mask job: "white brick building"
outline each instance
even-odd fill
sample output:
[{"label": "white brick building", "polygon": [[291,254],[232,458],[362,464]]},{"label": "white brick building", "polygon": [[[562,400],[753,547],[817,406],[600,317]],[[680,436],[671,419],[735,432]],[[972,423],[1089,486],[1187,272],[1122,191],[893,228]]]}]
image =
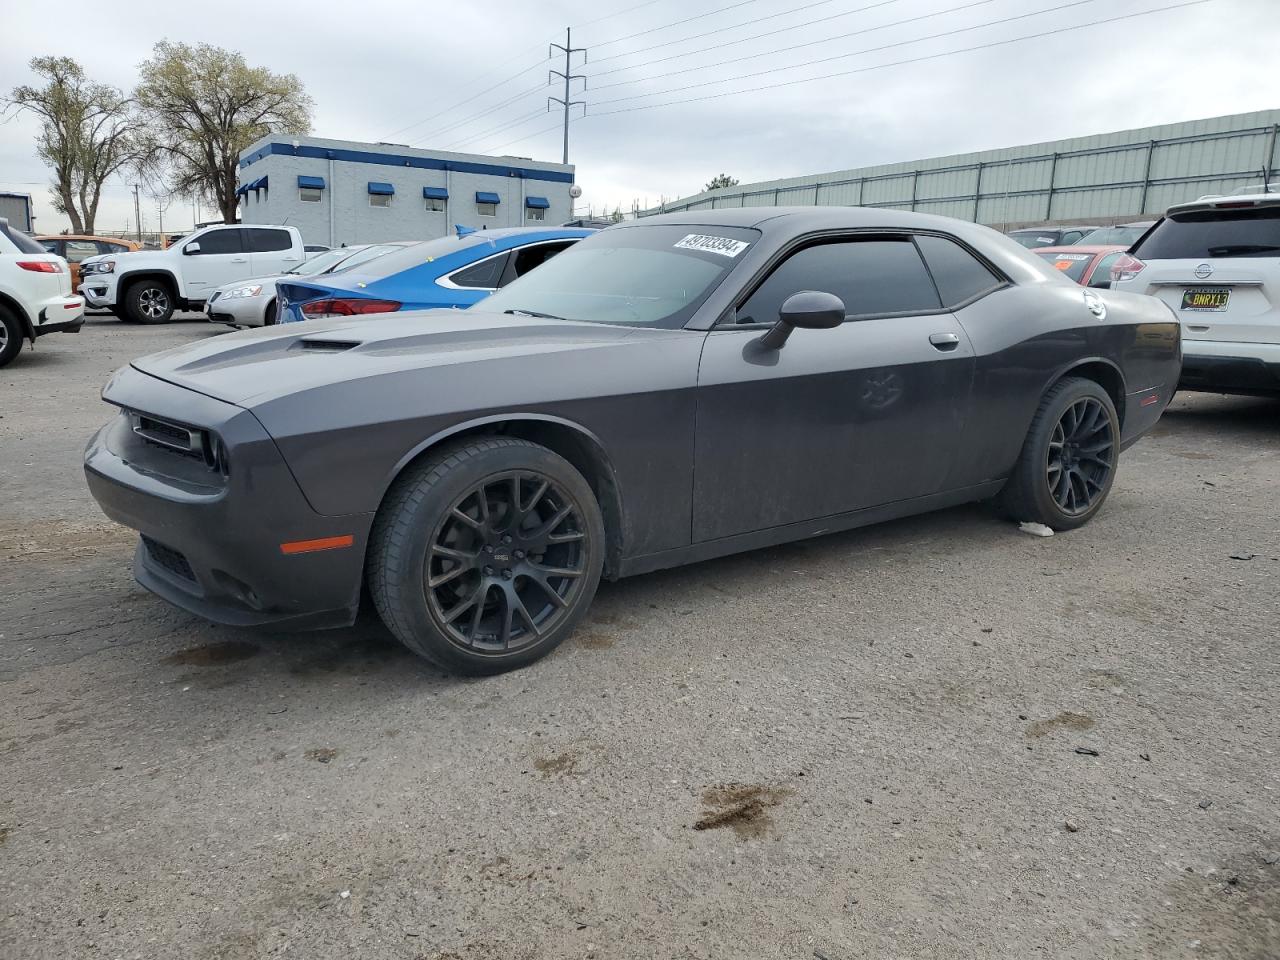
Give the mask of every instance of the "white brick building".
[{"label": "white brick building", "polygon": [[243,223],[269,223],[299,227],[306,243],[334,246],[394,240],[429,239],[446,235],[458,224],[474,228],[561,224],[571,218],[574,166],[507,157],[493,157],[308,137],[267,136],[242,152],[239,164],[240,217]]}]

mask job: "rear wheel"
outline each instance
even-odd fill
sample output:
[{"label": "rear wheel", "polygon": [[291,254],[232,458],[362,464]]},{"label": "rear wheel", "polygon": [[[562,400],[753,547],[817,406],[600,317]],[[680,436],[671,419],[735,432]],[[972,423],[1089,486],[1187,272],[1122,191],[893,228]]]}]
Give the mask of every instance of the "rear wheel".
[{"label": "rear wheel", "polygon": [[265,308],[263,316],[263,325],[275,325],[278,321],[278,299],[272,298],[268,303]]},{"label": "rear wheel", "polygon": [[1032,422],[1020,457],[999,499],[1003,509],[1013,520],[1038,522],[1058,531],[1079,528],[1099,511],[1113,484],[1119,453],[1119,423],[1113,401],[1105,389],[1093,380],[1071,377],[1058,382],[1044,396]]},{"label": "rear wheel", "polygon": [[447,448],[397,481],[379,509],[369,548],[368,581],[376,608],[391,632],[411,650],[447,669],[471,673],[496,673],[528,664],[552,651],[575,628],[595,594],[603,565],[604,531],[599,507],[588,483],[570,463],[544,447],[516,438],[491,437]]},{"label": "rear wheel", "polygon": [[9,309],[0,305],[0,367],[4,367],[21,352],[23,331],[18,319]]},{"label": "rear wheel", "polygon": [[124,310],[127,318],[136,322],[151,324],[166,323],[171,318],[175,307],[173,295],[168,285],[162,281],[149,279],[135,282],[128,288],[124,300]]}]

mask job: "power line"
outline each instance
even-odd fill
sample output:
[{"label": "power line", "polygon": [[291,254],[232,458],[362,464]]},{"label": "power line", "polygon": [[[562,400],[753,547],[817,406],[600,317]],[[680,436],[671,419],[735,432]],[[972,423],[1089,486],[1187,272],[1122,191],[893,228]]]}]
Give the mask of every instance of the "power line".
[{"label": "power line", "polygon": [[811,77],[774,83],[751,88],[693,97],[662,103],[639,105],[591,114],[592,118],[723,98],[853,75],[898,66],[927,62],[976,51],[1010,45],[1026,40],[1041,38],[1124,21],[1152,14],[1201,5],[1213,0],[1188,0],[1183,2],[1070,26],[1057,28],[1023,36],[985,43],[949,51]]},{"label": "power line", "polygon": [[[541,67],[550,60],[549,56],[511,75],[474,95],[456,103],[445,109],[391,133],[387,138],[393,137],[420,126],[454,111],[459,107],[471,102],[488,93],[499,88],[523,75]],[[495,71],[490,71],[486,76],[492,76]]]},{"label": "power line", "polygon": [[[942,38],[1008,23],[1097,2],[1099,0],[1071,0],[1066,3],[973,25],[850,52],[811,60],[785,66],[770,68],[718,79],[709,80],[667,90],[632,95],[596,102],[600,106],[653,96],[667,94],[767,75],[779,72],[807,67]],[[646,79],[652,80],[687,71],[675,71]]]},{"label": "power line", "polygon": [[[815,1],[780,12],[759,17],[674,40],[670,40],[627,52],[597,58],[595,63],[599,63],[640,54],[654,50],[711,36],[782,17],[788,16],[831,3],[836,0],[815,0]],[[901,0],[884,0],[884,3],[872,5],[876,6],[900,2]],[[629,69],[626,67],[621,67],[614,70]],[[861,12],[861,10],[854,10],[849,13]]]},{"label": "power line", "polygon": [[[558,120],[553,126],[546,127],[534,132],[503,144],[493,149],[496,151],[504,150],[512,145],[553,130],[557,130],[561,129],[561,124]],[[578,118],[570,121],[570,123],[577,122],[584,118]],[[1199,2],[1205,2],[1205,0],[1199,0]]]},{"label": "power line", "polygon": [[439,149],[456,149],[468,144],[521,125],[537,117],[544,117],[547,112],[545,108],[539,108],[531,113],[514,120],[505,121],[481,132],[452,142],[447,146]]},{"label": "power line", "polygon": [[620,16],[651,5],[661,0],[644,0],[646,1],[610,14],[608,14],[573,26],[574,29],[578,29]]},{"label": "power line", "polygon": [[[591,73],[593,79],[629,70],[641,68],[688,57],[739,44],[770,37],[783,33],[828,22],[881,7],[901,2],[903,0],[878,0],[878,2],[851,10],[811,20],[742,38],[726,41],[701,48],[640,63],[617,67],[607,70]],[[868,32],[951,12],[962,7],[894,22],[852,33],[828,37],[811,43],[829,42],[839,39],[843,39],[861,32]],[[965,6],[976,6],[996,1],[995,0],[977,0]],[[620,84],[614,83],[595,87],[596,90],[609,88]],[[819,3],[810,6],[816,6],[831,0],[819,0]],[[707,35],[723,31],[712,31]],[[701,67],[695,67],[688,70],[701,69]],[[766,51],[767,54],[780,51]],[[719,64],[706,65],[714,66]]]},{"label": "power line", "polygon": [[689,17],[645,30],[640,31],[610,40],[592,44],[596,48],[611,45],[692,22],[745,6],[760,0],[737,0],[739,1],[702,14]]},{"label": "power line", "polygon": [[[416,143],[421,144],[430,137],[439,137],[465,127],[521,99],[536,93],[541,93],[545,91],[547,84],[541,83],[534,87],[525,89],[501,102],[490,107],[476,114],[469,115],[432,131],[430,135],[420,138]],[[472,139],[468,137],[464,139]]]}]

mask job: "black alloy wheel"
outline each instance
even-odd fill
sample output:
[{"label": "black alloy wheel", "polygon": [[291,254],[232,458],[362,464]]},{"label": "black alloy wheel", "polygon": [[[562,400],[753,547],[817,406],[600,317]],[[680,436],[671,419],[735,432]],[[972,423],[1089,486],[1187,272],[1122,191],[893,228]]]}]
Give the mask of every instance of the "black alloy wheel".
[{"label": "black alloy wheel", "polygon": [[1046,480],[1054,500],[1066,515],[1077,516],[1087,513],[1092,507],[1098,495],[1106,490],[1114,463],[1116,439],[1114,435],[1112,416],[1096,397],[1082,397],[1069,405],[1057,422],[1048,445],[1046,464]]},{"label": "black alloy wheel", "polygon": [[513,652],[530,645],[560,625],[584,584],[586,527],[581,508],[570,493],[552,479],[535,471],[515,470],[484,478],[455,500],[431,536],[425,581],[431,613],[450,640],[470,653]]}]

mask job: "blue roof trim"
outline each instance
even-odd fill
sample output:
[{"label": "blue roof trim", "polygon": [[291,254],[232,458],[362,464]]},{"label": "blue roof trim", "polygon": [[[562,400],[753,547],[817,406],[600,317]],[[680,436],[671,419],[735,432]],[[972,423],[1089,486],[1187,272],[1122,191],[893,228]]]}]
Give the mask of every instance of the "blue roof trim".
[{"label": "blue roof trim", "polygon": [[476,203],[501,204],[501,198],[499,194],[495,192],[485,191],[477,191],[475,195]]},{"label": "blue roof trim", "polygon": [[443,200],[448,199],[449,195],[446,188],[438,187],[424,186],[422,191],[424,199],[439,199]]},{"label": "blue roof trim", "polygon": [[573,173],[551,171],[511,166],[389,154],[347,149],[331,149],[313,146],[300,146],[296,148],[287,143],[268,143],[238,162],[241,169],[265,157],[276,154],[314,159],[385,165],[418,169],[440,170],[498,176],[505,176],[559,183],[574,183]]},{"label": "blue roof trim", "polygon": [[395,187],[390,183],[369,181],[367,187],[369,195],[393,195],[395,192]]},{"label": "blue roof trim", "polygon": [[297,178],[298,188],[304,188],[325,189],[326,183],[324,177],[300,175]]},{"label": "blue roof trim", "polygon": [[526,208],[535,209],[548,209],[550,205],[546,197],[531,196],[527,196],[525,202]]}]

